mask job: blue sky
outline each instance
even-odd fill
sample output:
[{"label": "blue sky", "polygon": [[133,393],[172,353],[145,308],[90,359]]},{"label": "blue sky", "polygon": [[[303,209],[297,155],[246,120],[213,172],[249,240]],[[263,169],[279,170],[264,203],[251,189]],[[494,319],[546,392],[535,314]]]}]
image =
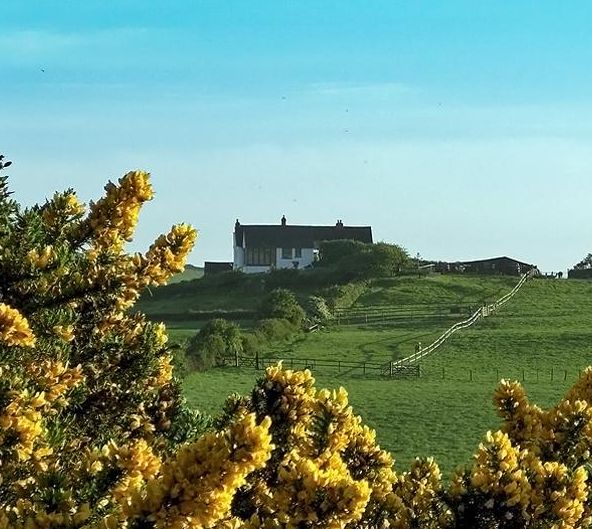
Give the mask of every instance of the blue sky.
[{"label": "blue sky", "polygon": [[592,191],[592,31],[592,6],[589,2],[331,1],[99,1],[3,0],[0,33],[0,150],[15,162],[9,174],[18,200],[28,204],[42,201],[57,189],[75,187],[83,200],[98,198],[106,181],[137,167],[151,171],[157,198],[145,208],[132,250],[144,250],[155,236],[177,221],[188,221],[200,229],[200,238],[190,262],[232,259],[231,234],[236,217],[244,223],[275,223],[284,213],[290,223],[372,225],[375,239],[395,242],[424,257],[455,260],[507,255],[537,264],[545,271],[567,269],[592,249],[589,220]]}]

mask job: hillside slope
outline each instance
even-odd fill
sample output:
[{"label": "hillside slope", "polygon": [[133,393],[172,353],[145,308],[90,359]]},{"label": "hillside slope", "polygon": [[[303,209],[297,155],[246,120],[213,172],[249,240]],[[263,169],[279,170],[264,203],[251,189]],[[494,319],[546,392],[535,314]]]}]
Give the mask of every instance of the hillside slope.
[{"label": "hillside slope", "polygon": [[[315,372],[321,386],[331,387],[346,386],[354,407],[377,431],[381,444],[395,455],[403,468],[416,456],[436,456],[446,475],[458,464],[467,462],[485,431],[496,428],[499,422],[491,404],[498,378],[526,379],[524,383],[533,401],[545,406],[551,405],[574,381],[582,368],[592,363],[592,282],[553,280],[531,280],[498,314],[454,335],[443,347],[422,363],[422,376],[418,379],[396,380],[367,379],[345,373]],[[373,351],[374,356],[400,354],[388,348],[397,345],[386,326],[378,328],[376,336],[364,335],[371,330],[364,326],[341,328],[331,331],[303,337],[296,343],[286,346],[286,354],[305,356],[325,354],[334,358],[363,357],[365,352],[354,344],[366,341],[366,347],[381,347],[382,351]],[[246,392],[260,373],[255,371],[226,369],[194,374],[186,380],[186,393],[192,404],[210,411],[219,410],[224,396],[232,391]],[[408,339],[413,341],[423,328],[410,325],[398,336],[402,344]],[[508,286],[514,284],[516,278],[507,278]],[[487,278],[483,284],[492,284]]]}]

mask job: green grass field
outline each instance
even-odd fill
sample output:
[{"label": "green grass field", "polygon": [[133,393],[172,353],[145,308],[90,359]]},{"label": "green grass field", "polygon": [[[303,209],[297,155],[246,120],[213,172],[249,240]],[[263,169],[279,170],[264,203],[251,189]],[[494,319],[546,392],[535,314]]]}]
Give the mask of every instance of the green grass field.
[{"label": "green grass field", "polygon": [[[422,362],[420,379],[388,380],[323,370],[314,373],[321,387],[346,387],[355,410],[377,431],[381,445],[394,454],[400,470],[404,469],[414,457],[434,455],[447,475],[456,465],[467,463],[486,430],[496,428],[499,423],[491,403],[494,389],[500,377],[523,380],[531,398],[543,406],[551,406],[576,379],[580,370],[592,362],[592,282],[534,280],[527,283],[519,293],[495,315],[457,333],[442,347]],[[323,332],[302,336],[273,351],[283,358],[326,358],[361,361],[375,361],[405,356],[419,339],[426,345],[449,325],[449,321],[426,323],[425,318],[414,325],[339,327]],[[383,285],[359,299],[358,304],[377,304],[379,298],[392,302],[403,297],[398,289],[401,285],[417,294],[418,299],[442,302],[486,296],[491,299],[508,291],[517,282],[515,278],[471,278],[447,276]],[[260,373],[248,370],[221,369],[190,375],[184,384],[190,404],[214,414],[219,410],[227,393],[247,393]]]}]

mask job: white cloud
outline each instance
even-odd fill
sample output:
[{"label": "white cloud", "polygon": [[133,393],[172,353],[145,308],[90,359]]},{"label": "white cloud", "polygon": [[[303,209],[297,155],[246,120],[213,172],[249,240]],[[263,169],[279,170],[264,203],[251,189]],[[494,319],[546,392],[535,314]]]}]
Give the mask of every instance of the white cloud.
[{"label": "white cloud", "polygon": [[120,46],[130,41],[145,37],[151,30],[143,28],[124,27],[120,28],[97,30],[86,32],[61,32],[45,30],[35,30],[25,29],[0,32],[0,63],[21,63],[28,60],[37,61],[44,58],[64,56],[64,54],[75,53],[82,49],[94,49],[107,48],[116,49]]}]

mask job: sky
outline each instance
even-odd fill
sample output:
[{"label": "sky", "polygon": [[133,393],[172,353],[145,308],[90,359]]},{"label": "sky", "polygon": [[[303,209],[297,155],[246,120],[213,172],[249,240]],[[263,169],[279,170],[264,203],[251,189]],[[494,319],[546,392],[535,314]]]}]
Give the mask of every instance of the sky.
[{"label": "sky", "polygon": [[85,202],[101,197],[104,184],[135,168],[150,171],[156,198],[144,208],[131,251],[141,251],[174,223],[189,222],[199,229],[199,241],[188,261],[199,266],[206,260],[232,260],[232,229],[237,218],[244,224],[276,224],[284,214],[290,224],[372,225],[374,240],[396,243],[425,258],[457,261],[506,255],[538,265],[544,271],[566,270],[592,250],[590,227],[592,185],[592,3],[541,1],[249,0],[84,0],[2,0],[0,26],[0,151],[14,162],[8,173],[16,199],[27,205],[45,201],[55,191],[74,187]]}]

